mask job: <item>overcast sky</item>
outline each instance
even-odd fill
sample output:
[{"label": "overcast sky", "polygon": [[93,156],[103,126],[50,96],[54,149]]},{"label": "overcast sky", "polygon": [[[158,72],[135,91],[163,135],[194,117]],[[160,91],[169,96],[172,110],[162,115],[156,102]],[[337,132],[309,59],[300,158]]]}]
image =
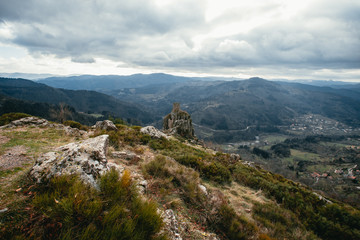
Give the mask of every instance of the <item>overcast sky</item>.
[{"label": "overcast sky", "polygon": [[136,73],[162,72],[180,75],[195,76],[229,76],[243,78],[258,76],[266,78],[311,79],[360,81],[360,0],[253,0],[249,1],[237,0],[64,0],[0,0],[0,72],[48,73],[65,75],[72,74],[113,74],[126,75]]}]

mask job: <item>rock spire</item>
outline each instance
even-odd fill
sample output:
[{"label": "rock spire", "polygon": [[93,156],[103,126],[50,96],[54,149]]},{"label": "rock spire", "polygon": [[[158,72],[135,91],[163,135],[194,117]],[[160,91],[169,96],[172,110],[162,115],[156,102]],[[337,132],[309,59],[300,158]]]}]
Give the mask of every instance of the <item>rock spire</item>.
[{"label": "rock spire", "polygon": [[163,123],[163,127],[164,131],[169,133],[172,134],[178,134],[183,137],[191,139],[195,138],[194,137],[194,129],[192,124],[192,120],[189,113],[186,112],[180,109],[180,103],[173,103],[173,108],[171,112],[166,116],[165,117]]}]

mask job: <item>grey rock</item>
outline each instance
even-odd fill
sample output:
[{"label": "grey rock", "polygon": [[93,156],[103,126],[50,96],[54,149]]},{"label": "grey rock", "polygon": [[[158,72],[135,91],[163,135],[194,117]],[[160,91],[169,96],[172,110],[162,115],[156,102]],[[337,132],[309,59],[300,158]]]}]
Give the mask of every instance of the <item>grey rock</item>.
[{"label": "grey rock", "polygon": [[93,126],[92,127],[96,129],[105,130],[118,130],[117,128],[112,121],[108,120],[103,120],[105,121],[97,121],[95,125]]},{"label": "grey rock", "polygon": [[136,154],[130,151],[114,151],[113,150],[112,155],[114,158],[118,158],[128,160],[140,159],[140,157]]},{"label": "grey rock", "polygon": [[204,185],[200,184],[198,186],[202,193],[206,195],[207,197],[208,194],[207,189]]},{"label": "grey rock", "polygon": [[145,180],[143,180],[138,183],[138,187],[140,194],[144,194],[147,188],[148,184],[149,183]]},{"label": "grey rock", "polygon": [[26,117],[24,118],[20,118],[22,119],[15,120],[8,124],[1,127],[2,128],[9,128],[21,126],[41,126],[45,127],[50,125],[50,123],[45,119],[34,117]]},{"label": "grey rock", "polygon": [[151,137],[158,138],[165,137],[163,138],[168,138],[168,136],[159,130],[152,126],[147,126],[140,129],[141,134],[142,133],[150,135]]},{"label": "grey rock", "polygon": [[182,238],[180,234],[179,225],[174,212],[170,209],[167,209],[163,214],[163,220],[165,224],[166,228],[166,229],[169,233],[169,235],[170,239],[175,240],[182,240]]},{"label": "grey rock", "polygon": [[164,131],[169,133],[172,134],[177,134],[183,137],[191,139],[195,137],[194,134],[194,129],[192,124],[192,120],[190,116],[187,112],[180,110],[180,104],[178,103],[174,103],[172,112],[166,116],[165,117],[163,121],[163,127]]},{"label": "grey rock", "polygon": [[108,135],[102,135],[97,137],[88,139],[80,142],[72,143],[68,144],[57,149],[58,152],[49,152],[39,157],[30,172],[30,174],[39,184],[54,176],[59,176],[65,174],[78,174],[83,181],[97,188],[96,180],[101,175],[109,170],[110,168],[107,164],[106,154],[108,143]]}]

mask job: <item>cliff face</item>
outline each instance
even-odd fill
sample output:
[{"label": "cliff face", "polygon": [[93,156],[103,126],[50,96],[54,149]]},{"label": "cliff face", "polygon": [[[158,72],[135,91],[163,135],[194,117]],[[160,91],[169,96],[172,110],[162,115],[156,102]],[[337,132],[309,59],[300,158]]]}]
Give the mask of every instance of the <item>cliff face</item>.
[{"label": "cliff face", "polygon": [[163,123],[163,127],[164,131],[168,132],[171,134],[178,134],[183,137],[188,138],[194,138],[194,129],[192,124],[192,120],[189,114],[186,112],[180,109],[180,104],[178,103],[174,103],[173,106],[172,112],[165,116]]}]

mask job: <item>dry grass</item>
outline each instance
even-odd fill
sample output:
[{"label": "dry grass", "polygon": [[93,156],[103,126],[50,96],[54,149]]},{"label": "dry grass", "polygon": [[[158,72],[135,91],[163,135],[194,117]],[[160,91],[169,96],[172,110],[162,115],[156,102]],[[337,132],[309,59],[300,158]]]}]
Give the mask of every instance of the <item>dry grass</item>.
[{"label": "dry grass", "polygon": [[76,140],[75,137],[67,136],[64,131],[51,128],[23,127],[17,127],[19,128],[5,129],[0,129],[0,209],[4,208],[10,204],[21,200],[25,196],[17,194],[17,189],[19,189],[20,182],[26,178],[28,172],[33,165],[35,161],[41,154],[52,150],[55,148]]},{"label": "dry grass", "polygon": [[233,181],[230,185],[225,186],[219,189],[218,186],[213,186],[208,183],[205,185],[208,189],[213,191],[220,190],[221,192],[230,203],[230,204],[238,215],[244,216],[250,220],[254,221],[252,214],[252,209],[255,203],[267,203],[272,201],[265,197],[261,190],[254,190],[245,186],[239,184]]}]

